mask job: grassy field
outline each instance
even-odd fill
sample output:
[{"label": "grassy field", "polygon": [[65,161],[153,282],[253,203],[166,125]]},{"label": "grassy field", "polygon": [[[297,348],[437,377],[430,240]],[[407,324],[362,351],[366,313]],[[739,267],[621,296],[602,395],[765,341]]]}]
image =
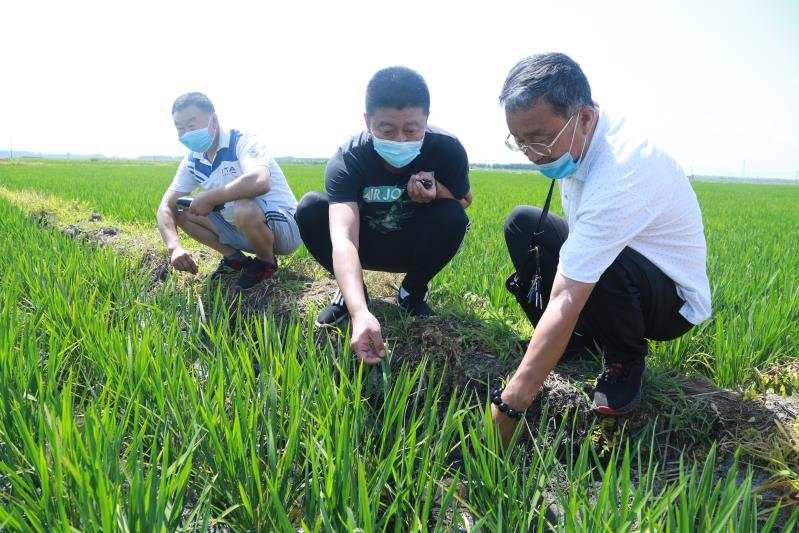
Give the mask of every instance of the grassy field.
[{"label": "grassy field", "polygon": [[[251,313],[232,321],[224,294],[199,281],[172,275],[157,283],[134,255],[69,237],[55,227],[41,227],[24,200],[31,191],[45,197],[55,219],[75,213],[101,212],[104,221],[153,239],[155,207],[174,172],[175,164],[43,162],[0,163],[0,218],[4,224],[0,258],[0,525],[13,530],[191,530],[212,528],[240,530],[500,530],[505,529],[739,531],[766,529],[777,519],[783,528],[799,517],[799,511],[779,509],[753,490],[753,476],[799,492],[798,444],[765,450],[767,458],[756,475],[752,458],[736,462],[734,450],[716,448],[712,430],[700,436],[702,453],[665,454],[653,441],[694,423],[672,404],[632,433],[591,421],[581,440],[575,438],[575,413],[539,413],[536,426],[506,453],[501,450],[485,416],[485,398],[450,386],[438,351],[421,349],[414,364],[359,368],[341,338],[319,338],[312,330],[313,305],[277,320],[269,312]],[[676,342],[652,344],[650,389],[683,377],[705,376],[718,386],[755,399],[770,390],[790,396],[799,388],[799,252],[794,241],[799,232],[799,186],[695,183],[705,221],[715,317]],[[519,357],[512,346],[530,331],[502,283],[511,269],[502,238],[502,220],[516,204],[542,202],[547,182],[525,174],[473,171],[475,201],[469,212],[472,226],[463,250],[433,282],[431,303],[443,313],[442,325],[457,323],[458,346],[474,344],[510,365]],[[322,187],[323,166],[283,167],[297,195]],[[429,338],[414,339],[418,324],[397,321],[389,335],[425,346]],[[303,250],[284,269],[321,279]],[[253,373],[252,357],[260,362],[260,375]]]}]

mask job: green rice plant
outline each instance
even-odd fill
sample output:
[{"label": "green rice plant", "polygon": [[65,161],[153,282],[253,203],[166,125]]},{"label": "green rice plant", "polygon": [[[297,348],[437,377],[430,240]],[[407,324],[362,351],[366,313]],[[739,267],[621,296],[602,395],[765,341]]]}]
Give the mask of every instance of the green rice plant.
[{"label": "green rice plant", "polygon": [[[485,404],[466,391],[443,395],[443,362],[428,352],[419,366],[398,368],[389,361],[373,368],[362,367],[348,349],[347,337],[317,337],[311,316],[248,315],[225,302],[221,292],[169,279],[159,286],[129,258],[70,239],[57,231],[40,228],[18,208],[0,199],[4,236],[0,243],[0,527],[15,531],[85,530],[188,531],[225,527],[235,530],[285,531],[558,530],[673,530],[742,531],[795,526],[799,511],[768,510],[753,491],[751,474],[734,464],[719,476],[720,460],[713,452],[697,465],[687,458],[669,471],[658,465],[650,435],[626,437],[600,451],[590,439],[575,444],[568,415],[554,428],[545,410],[537,427],[523,428],[510,448],[502,449]],[[796,253],[780,249],[782,263],[767,275],[752,267],[753,283],[715,265],[725,253],[753,257],[719,242],[711,266],[718,275],[717,318],[684,340],[655,346],[654,364],[708,374],[731,383],[746,383],[751,369],[794,357],[796,294],[785,288],[795,281]],[[487,201],[472,212],[473,231],[465,248],[437,282],[434,295],[449,314],[486,321],[493,330],[479,339],[497,339],[508,331],[525,333],[518,311],[498,287],[506,260],[495,237],[503,209],[539,190],[521,174],[475,173],[474,187]],[[700,187],[700,196],[718,194],[706,212],[711,221],[728,218],[739,197]],[[748,298],[756,302],[744,319],[738,315]],[[740,344],[721,337],[736,330]],[[777,317],[765,312],[771,300]]]},{"label": "green rice plant", "polygon": [[[676,342],[653,344],[653,365],[684,372],[705,374],[722,387],[744,387],[756,384],[756,371],[767,371],[771,366],[794,360],[799,352],[799,254],[789,237],[799,231],[799,220],[794,211],[799,199],[799,187],[788,185],[758,185],[697,182],[693,184],[702,207],[708,245],[708,266],[713,295],[714,317]],[[430,294],[433,304],[452,314],[473,317],[483,323],[485,342],[497,344],[497,352],[507,351],[508,327],[521,336],[529,336],[530,326],[502,284],[511,267],[502,236],[504,217],[518,204],[541,204],[548,183],[531,173],[473,170],[470,177],[476,200],[468,211],[472,226],[462,251],[434,281]],[[0,186],[12,190],[33,190],[88,204],[111,220],[136,223],[145,231],[154,226],[154,211],[176,168],[176,163],[44,161],[0,164]],[[284,172],[298,197],[309,190],[324,188],[322,165],[284,165]],[[301,261],[312,261],[304,249],[295,258]],[[559,198],[556,194],[552,212],[560,213]]]}]

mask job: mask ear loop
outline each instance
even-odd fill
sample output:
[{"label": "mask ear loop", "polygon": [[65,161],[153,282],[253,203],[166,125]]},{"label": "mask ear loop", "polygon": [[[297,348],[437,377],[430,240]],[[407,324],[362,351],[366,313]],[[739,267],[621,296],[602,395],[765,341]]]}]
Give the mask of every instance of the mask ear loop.
[{"label": "mask ear loop", "polygon": [[576,136],[577,127],[579,123],[579,111],[572,116],[572,118],[577,118],[573,131],[573,133],[569,148],[568,152],[570,152],[573,146],[574,138],[575,140]]},{"label": "mask ear loop", "polygon": [[[214,120],[215,113],[211,113],[213,114],[209,117],[209,121],[206,127],[206,129],[210,136],[210,128],[213,123],[213,118]],[[214,141],[219,133],[220,133],[218,123],[217,124],[216,130],[212,138],[212,147]],[[207,149],[206,152],[207,154]]]},{"label": "mask ear loop", "polygon": [[[583,146],[581,150],[580,157],[577,162],[582,162],[583,157],[584,157],[587,144],[587,140],[588,136],[586,135],[584,138],[583,142]],[[575,127],[575,134],[576,132],[576,125]]]}]

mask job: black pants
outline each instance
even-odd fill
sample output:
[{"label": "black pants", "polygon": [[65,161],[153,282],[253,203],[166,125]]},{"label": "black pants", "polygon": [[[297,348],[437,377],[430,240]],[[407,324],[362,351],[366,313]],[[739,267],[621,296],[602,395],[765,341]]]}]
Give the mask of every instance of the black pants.
[{"label": "black pants", "polygon": [[[402,229],[385,234],[372,230],[365,224],[360,224],[359,241],[359,256],[363,269],[407,274],[402,284],[408,293],[423,294],[430,280],[449,263],[459,249],[467,230],[468,222],[464,209],[458,201],[449,199],[439,199],[427,204],[419,205],[414,216]],[[326,269],[333,274],[332,253],[328,214],[329,202],[326,194],[318,192],[309,192],[300,200],[295,216],[303,242],[311,254]]]},{"label": "black pants", "polygon": [[[581,314],[575,331],[594,339],[603,347],[608,358],[623,361],[646,357],[648,349],[646,339],[669,340],[679,337],[693,326],[678,313],[684,302],[677,293],[675,283],[643,255],[627,246],[598,280]],[[546,308],[559,261],[559,252],[568,235],[568,224],[561,218],[549,213],[536,242],[540,248],[541,274],[543,281],[543,307]],[[541,213],[540,207],[519,206],[507,218],[505,224],[505,239],[513,263],[518,272],[526,260],[532,236]],[[523,306],[532,323],[536,325],[544,311],[529,306]]]}]

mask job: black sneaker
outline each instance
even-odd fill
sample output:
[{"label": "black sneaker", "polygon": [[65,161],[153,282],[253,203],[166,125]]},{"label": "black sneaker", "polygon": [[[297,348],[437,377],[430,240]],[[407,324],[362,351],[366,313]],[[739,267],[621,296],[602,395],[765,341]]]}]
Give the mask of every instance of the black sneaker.
[{"label": "black sneaker", "polygon": [[230,259],[222,257],[217,268],[211,273],[210,277],[213,279],[232,275],[240,272],[251,259],[245,257],[245,260],[235,259]]},{"label": "black sneaker", "polygon": [[606,416],[617,416],[626,414],[637,408],[641,400],[641,387],[645,366],[644,359],[629,361],[610,361],[606,359],[602,371],[598,377],[595,391],[593,408],[596,413]]},{"label": "black sneaker", "polygon": [[249,290],[257,286],[262,282],[271,278],[275,273],[278,267],[277,262],[277,258],[275,258],[275,264],[258,259],[252,260],[243,267],[237,283],[238,288],[242,290]]},{"label": "black sneaker", "polygon": [[[315,323],[316,327],[328,327],[337,325],[345,320],[349,319],[350,315],[342,294],[340,290],[337,290],[329,305],[322,309],[317,316]],[[366,286],[364,284],[364,294],[368,305],[370,300]]]},{"label": "black sneaker", "polygon": [[[403,299],[398,293],[397,302],[400,308],[401,308],[410,315],[415,317],[424,318],[435,316],[435,313],[426,302],[427,291],[420,295],[411,293],[409,293]],[[399,292],[403,292],[401,288]]]},{"label": "black sneaker", "polygon": [[329,305],[322,309],[316,318],[315,325],[318,327],[323,327],[334,326],[350,317],[343,295],[338,289]]}]

